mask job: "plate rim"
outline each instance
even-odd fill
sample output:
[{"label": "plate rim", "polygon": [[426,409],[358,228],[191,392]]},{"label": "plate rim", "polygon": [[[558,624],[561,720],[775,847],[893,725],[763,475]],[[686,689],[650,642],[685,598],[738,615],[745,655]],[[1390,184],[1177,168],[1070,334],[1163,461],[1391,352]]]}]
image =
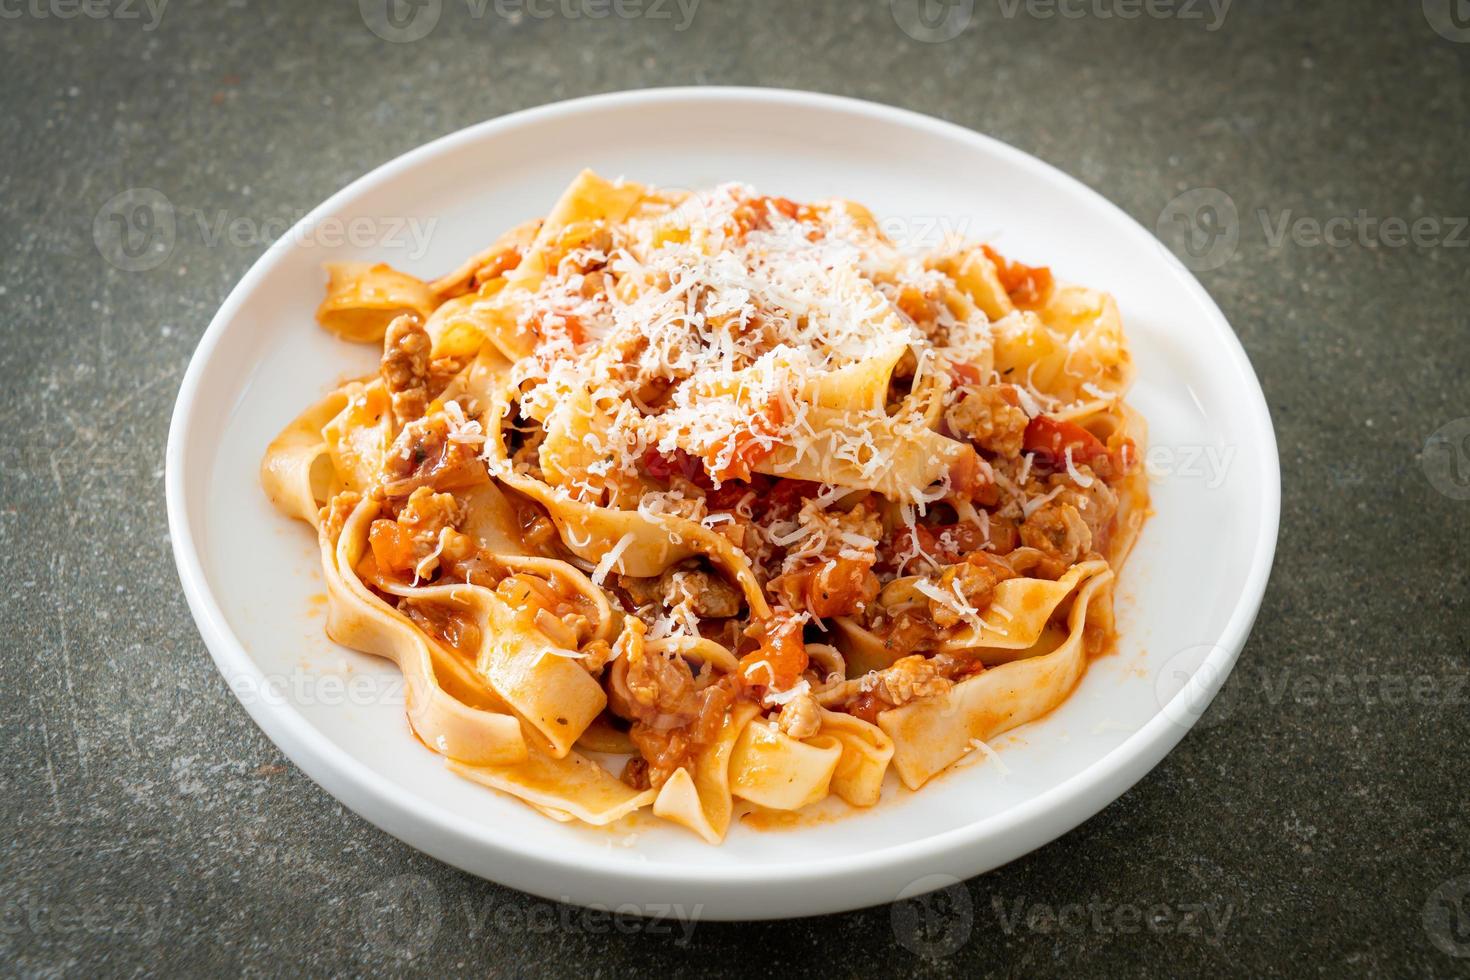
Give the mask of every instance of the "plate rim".
[{"label": "plate rim", "polygon": [[[780,868],[763,865],[683,868],[638,863],[632,854],[568,855],[541,841],[504,839],[484,825],[467,825],[444,808],[400,791],[393,779],[338,747],[291,704],[242,699],[236,698],[269,739],[314,781],[355,813],[418,850],[463,869],[545,897],[593,905],[587,897],[628,882],[704,897],[704,919],[772,918],[840,911],[872,904],[873,889],[826,890],[805,909],[789,908],[751,889],[843,878],[853,883],[902,868],[920,874],[925,866],[951,868],[965,878],[995,868],[1067,833],[1117,799],[1157,765],[1191,729],[1164,709],[1089,767],[1005,812],[950,830],[853,856],[793,861]],[[1281,463],[1265,394],[1240,340],[1207,290],[1148,229],[1099,192],[1051,164],[995,138],[943,119],[883,103],[803,90],[728,86],[678,86],[613,92],[543,104],[477,123],[422,144],[367,171],[310,211],[282,241],[337,210],[350,197],[450,150],[522,126],[586,112],[643,104],[651,108],[688,101],[763,102],[773,108],[813,109],[865,116],[967,142],[1077,190],[1161,250],[1181,284],[1195,295],[1209,324],[1230,353],[1230,367],[1251,395],[1246,429],[1259,438],[1264,474],[1259,489],[1261,519],[1246,580],[1214,649],[1174,698],[1202,707],[1216,695],[1244,647],[1264,597],[1279,536]],[[190,359],[170,420],[165,467],[166,512],[174,559],[190,611],[218,670],[234,694],[241,678],[258,683],[265,676],[229,626],[209,586],[190,524],[186,480],[202,379],[230,323],[261,282],[293,249],[270,247],[251,266],[218,308]],[[602,879],[576,896],[553,890],[525,876],[540,869]],[[990,839],[1015,842],[1002,861],[964,862],[964,849]],[[496,858],[493,876],[464,848]],[[717,905],[749,910],[726,916]],[[951,854],[954,864],[933,864]]]}]

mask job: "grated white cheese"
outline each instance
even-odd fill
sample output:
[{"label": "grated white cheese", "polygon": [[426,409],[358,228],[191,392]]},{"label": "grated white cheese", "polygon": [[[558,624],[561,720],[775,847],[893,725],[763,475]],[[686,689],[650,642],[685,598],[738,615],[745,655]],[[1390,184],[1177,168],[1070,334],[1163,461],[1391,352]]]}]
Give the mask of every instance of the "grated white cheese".
[{"label": "grated white cheese", "polygon": [[1043,414],[1043,409],[1034,391],[1029,386],[1013,385],[1023,410],[1029,418],[1035,418]]},{"label": "grated white cheese", "polygon": [[455,399],[444,403],[443,410],[449,424],[448,441],[469,445],[483,445],[486,436],[480,421],[468,418],[462,406]]},{"label": "grated white cheese", "polygon": [[443,528],[439,534],[435,549],[415,565],[413,585],[417,586],[422,579],[427,579],[434,571],[437,566],[439,558],[443,553],[448,535],[453,531],[449,528]]},{"label": "grated white cheese", "polygon": [[[934,372],[936,347],[872,280],[874,262],[885,277],[938,283],[940,276],[862,231],[840,207],[815,223],[794,221],[768,205],[765,225],[735,236],[731,218],[755,196],[749,187],[731,183],[686,200],[673,213],[616,227],[617,239],[604,247],[572,249],[525,301],[519,324],[537,338],[536,352],[516,363],[510,377],[522,387],[522,414],[545,423],[570,396],[586,392],[599,413],[586,424],[601,435],[586,443],[594,458],[579,467],[601,478],[619,470],[633,474],[646,450],[683,450],[702,460],[709,473],[742,472],[740,453],[789,446],[800,460],[826,450],[858,467],[871,480],[893,465],[875,439],[876,423],[892,424],[880,408],[867,423],[819,433],[810,418],[813,388],[834,372],[870,359],[876,346],[906,345],[917,361],[914,386]],[[609,276],[615,285],[604,289],[588,286],[591,275]],[[649,391],[660,401],[655,410],[643,397]]]},{"label": "grated white cheese", "polygon": [[1043,506],[1060,494],[1065,487],[1059,485],[1047,493],[1029,500],[1022,504],[1023,514],[1027,519]]},{"label": "grated white cheese", "polygon": [[1000,771],[1002,776],[1009,776],[1012,772],[1001,759],[999,754],[986,742],[978,738],[972,738],[969,743],[972,749],[976,749],[982,752],[989,760],[994,762]]},{"label": "grated white cheese", "polygon": [[1069,477],[1079,486],[1083,488],[1090,488],[1094,482],[1093,477],[1084,474],[1077,470],[1072,455],[1072,447],[1068,446],[1064,451],[1066,466]]},{"label": "grated white cheese", "polygon": [[793,686],[783,691],[768,691],[763,698],[763,702],[766,707],[783,706],[798,697],[810,693],[811,689],[810,684],[807,679],[801,678]]},{"label": "grated white cheese", "polygon": [[914,589],[928,598],[949,608],[975,628],[984,629],[989,628],[980,613],[960,592],[958,580],[952,582],[952,589],[947,591],[927,579],[921,578],[914,583]]},{"label": "grated white cheese", "polygon": [[[616,544],[600,559],[591,575],[592,582],[600,587],[604,584],[607,574],[613,570],[614,563],[619,563],[623,553],[635,542],[635,535],[630,532],[622,536]],[[622,574],[622,569],[620,565],[618,571]]]}]

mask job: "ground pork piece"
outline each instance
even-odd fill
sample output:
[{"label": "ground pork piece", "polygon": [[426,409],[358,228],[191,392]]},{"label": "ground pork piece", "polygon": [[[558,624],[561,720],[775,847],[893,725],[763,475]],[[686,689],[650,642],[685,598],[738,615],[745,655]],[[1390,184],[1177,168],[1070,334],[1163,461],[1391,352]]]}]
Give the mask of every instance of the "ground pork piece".
[{"label": "ground pork piece", "polygon": [[347,519],[360,503],[362,499],[361,494],[353,491],[346,491],[331,498],[328,504],[322,508],[319,516],[326,536],[330,540],[336,540],[340,535]]},{"label": "ground pork piece", "polygon": [[[405,578],[411,574],[415,581],[433,576],[443,557],[462,558],[473,548],[471,541],[453,530],[462,518],[462,508],[452,495],[435,493],[427,488],[421,488],[412,493],[395,519],[381,518],[374,521],[370,530],[369,541],[378,574]],[[457,539],[451,549],[450,538]]]},{"label": "ground pork piece", "polygon": [[611,659],[614,652],[610,644],[603,640],[595,640],[582,647],[581,651],[583,655],[581,663],[589,672],[595,675],[599,674]]},{"label": "ground pork piece", "polygon": [[629,734],[642,759],[624,769],[623,780],[637,787],[660,787],[679,768],[688,766],[701,748],[716,739],[728,711],[737,698],[737,679],[733,674],[700,688],[684,659],[647,651],[643,640],[644,626],[635,620],[631,620],[614,645],[612,663],[607,673],[608,708],[613,714],[633,722]]},{"label": "ground pork piece", "polygon": [[966,397],[950,410],[947,417],[951,427],[954,431],[967,437],[982,449],[1010,459],[1018,456],[1022,448],[1028,417],[1018,405],[1018,400],[1011,386],[984,386],[966,388]]},{"label": "ground pork piece", "polygon": [[429,362],[429,367],[427,384],[430,397],[438,397],[455,377],[462,373],[469,363],[469,359],[464,357],[443,357],[434,359]]},{"label": "ground pork piece", "polygon": [[647,765],[640,777],[636,768],[632,774],[634,779],[646,779],[648,787],[661,787],[678,768],[689,768],[702,748],[710,744],[718,737],[725,718],[737,698],[735,677],[728,675],[720,681],[698,691],[691,699],[696,711],[692,720],[672,728],[666,725],[635,722],[630,728],[629,737]]},{"label": "ground pork piece", "polygon": [[743,594],[717,574],[700,568],[697,562],[689,561],[670,567],[657,577],[640,578],[631,576],[619,576],[618,583],[637,607],[657,603],[669,608],[685,605],[696,615],[705,619],[722,619],[738,615],[743,607]]},{"label": "ground pork piece", "polygon": [[384,351],[380,366],[380,373],[386,389],[391,396],[393,413],[400,427],[423,416],[428,406],[429,396],[430,357],[432,344],[420,318],[413,314],[404,314],[393,320],[388,326],[384,340]]},{"label": "ground pork piece", "polygon": [[695,682],[689,667],[681,658],[647,652],[643,641],[644,629],[641,623],[632,620],[615,645],[613,667],[608,686],[609,708],[620,717],[657,728],[671,728],[688,723],[695,715],[698,705],[694,702]]},{"label": "ground pork piece", "polygon": [[659,578],[660,596],[665,605],[672,607],[687,604],[700,618],[721,619],[738,615],[743,605],[743,594],[715,573],[694,568],[676,566],[666,570]]},{"label": "ground pork piece", "polygon": [[913,655],[902,658],[885,670],[873,672],[857,680],[848,682],[843,692],[834,696],[842,702],[842,710],[875,724],[879,713],[915,700],[947,694],[957,681],[983,671],[985,666],[977,659],[940,654],[930,657]]},{"label": "ground pork piece", "polygon": [[696,522],[701,521],[709,512],[704,497],[704,491],[692,482],[677,474],[670,474],[670,493],[662,497],[659,501],[658,511]]},{"label": "ground pork piece", "polygon": [[777,724],[781,731],[792,738],[800,740],[815,736],[820,731],[821,721],[820,708],[817,701],[809,694],[803,694],[794,698],[783,706],[777,718]]},{"label": "ground pork piece", "polygon": [[404,599],[397,608],[422,630],[441,644],[457,652],[472,661],[477,657],[483,634],[471,617],[441,603]]},{"label": "ground pork piece", "polygon": [[1091,470],[1086,466],[1077,468],[1085,476],[1093,476],[1091,485],[1085,487],[1072,485],[1072,481],[1062,473],[1053,477],[1053,481],[1064,481],[1065,488],[1054,499],[1055,503],[1070,504],[1076,508],[1091,533],[1091,550],[1105,551],[1112,524],[1118,509],[1119,499],[1115,490],[1104,481],[1092,475]]},{"label": "ground pork piece", "polygon": [[[1002,560],[979,551],[970,553],[965,559],[946,568],[939,578],[938,587],[947,595],[953,595],[975,610],[982,611],[992,602],[996,585],[1015,576],[1015,572]],[[964,619],[956,604],[929,598],[928,605],[930,616],[939,627],[948,628],[956,625]]]},{"label": "ground pork piece", "polygon": [[658,586],[659,581],[658,577],[639,577],[624,575],[619,575],[615,573],[614,577],[617,585],[628,596],[634,607],[641,607],[656,603],[661,598]]},{"label": "ground pork piece", "polygon": [[898,660],[888,668],[870,673],[856,682],[848,682],[857,688],[846,701],[843,710],[871,723],[876,723],[877,715],[883,711],[898,707],[917,699],[945,694],[953,687],[953,682],[945,676],[941,664],[921,655],[910,655]]},{"label": "ground pork piece", "polygon": [[917,699],[941,695],[948,692],[953,686],[952,681],[945,677],[939,667],[923,656],[909,656],[896,661],[892,666],[878,673],[874,688],[884,700],[897,707]]},{"label": "ground pork piece", "polygon": [[1093,536],[1087,523],[1073,504],[1052,500],[1033,513],[1019,529],[1023,546],[1035,549],[1051,560],[1065,567],[1071,566],[1092,550]]},{"label": "ground pork piece", "polygon": [[627,761],[621,773],[620,778],[622,782],[634,789],[642,791],[653,787],[647,760],[638,755]]},{"label": "ground pork piece", "polygon": [[[820,532],[826,536],[829,550],[835,552],[842,547],[863,551],[870,550],[884,534],[884,527],[876,506],[869,499],[864,499],[848,510],[823,509],[817,500],[813,499],[804,503],[798,518],[799,523],[816,525]],[[857,539],[863,539],[862,543],[855,543]]]},{"label": "ground pork piece", "polygon": [[[872,572],[878,543],[886,534],[876,507],[866,498],[845,511],[824,508],[818,499],[809,499],[803,503],[796,519],[799,526],[808,532],[800,539],[804,550],[784,558],[781,576],[772,580],[769,586],[788,608],[822,617],[848,615],[863,609],[877,594],[879,582]],[[809,546],[816,542],[817,553],[813,554]]]},{"label": "ground pork piece", "polygon": [[457,527],[463,516],[463,509],[453,494],[437,493],[427,487],[422,487],[415,490],[409,497],[398,517],[398,522],[416,533],[428,535],[437,539],[440,531],[447,527]]},{"label": "ground pork piece", "polygon": [[462,489],[484,481],[486,477],[485,465],[478,457],[478,448],[464,443],[449,440],[449,422],[441,411],[408,422],[398,434],[384,462],[384,493],[391,498],[406,497],[422,486],[437,490]]},{"label": "ground pork piece", "polygon": [[[384,473],[393,481],[400,481],[408,478],[441,452],[447,443],[448,426],[443,420],[420,417],[405,424],[396,437],[384,462]],[[404,488],[401,495],[406,496],[418,487]]]}]

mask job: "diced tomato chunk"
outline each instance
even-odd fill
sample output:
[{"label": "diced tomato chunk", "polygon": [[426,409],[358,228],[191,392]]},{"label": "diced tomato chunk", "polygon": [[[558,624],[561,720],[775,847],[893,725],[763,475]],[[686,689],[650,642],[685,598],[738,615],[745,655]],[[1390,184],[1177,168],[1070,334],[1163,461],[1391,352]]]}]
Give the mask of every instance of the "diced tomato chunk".
[{"label": "diced tomato chunk", "polygon": [[797,203],[786,198],[775,198],[767,197],[759,200],[766,206],[775,210],[791,220],[797,220],[801,208]]},{"label": "diced tomato chunk", "polygon": [[712,488],[713,484],[705,470],[704,465],[698,457],[677,448],[665,454],[651,448],[646,452],[641,462],[644,472],[655,479],[667,481],[673,477],[678,476],[706,489]]},{"label": "diced tomato chunk", "polygon": [[880,565],[886,570],[896,570],[897,555],[912,553],[916,544],[918,549],[941,565],[953,564],[970,553],[984,548],[988,539],[1000,554],[1015,549],[1006,536],[1005,541],[1009,546],[1002,549],[997,546],[997,530],[1006,531],[1001,521],[992,517],[989,540],[979,524],[961,523],[941,525],[898,526],[882,551]]},{"label": "diced tomato chunk", "polygon": [[774,211],[791,220],[805,220],[810,218],[810,209],[788,199],[762,196],[753,198],[744,203],[735,210],[733,217],[736,232],[742,236],[752,230],[770,228],[770,212]]},{"label": "diced tomato chunk", "polygon": [[851,615],[873,600],[879,592],[880,583],[871,571],[872,561],[838,557],[789,573],[772,582],[773,590],[795,608],[804,608],[813,615],[825,619],[829,617]]},{"label": "diced tomato chunk", "polygon": [[1095,436],[1079,425],[1042,415],[1031,420],[1026,428],[1023,439],[1023,451],[1035,453],[1058,465],[1064,465],[1068,449],[1075,464],[1091,463],[1095,458],[1108,455],[1107,447]]},{"label": "diced tomato chunk", "polygon": [[753,416],[747,430],[736,434],[734,449],[727,463],[717,469],[719,455],[723,452],[723,447],[705,458],[706,469],[716,481],[736,480],[749,481],[754,466],[774,452],[777,446],[775,440],[785,419],[784,408],[779,398],[773,396],[762,410]]},{"label": "diced tomato chunk", "polygon": [[953,491],[966,499],[988,506],[993,506],[999,503],[999,492],[988,468],[979,455],[971,448],[965,447],[966,451],[960,454],[949,470],[950,483]]},{"label": "diced tomato chunk", "polygon": [[410,572],[415,566],[416,558],[412,535],[396,521],[381,519],[373,522],[369,534],[369,543],[377,569],[381,572],[391,574]]},{"label": "diced tomato chunk", "polygon": [[760,503],[759,508],[764,514],[785,510],[798,511],[805,500],[818,495],[822,488],[821,484],[811,481],[784,478],[777,481]]},{"label": "diced tomato chunk", "polygon": [[761,474],[753,474],[749,481],[732,480],[724,481],[718,489],[710,490],[705,497],[707,505],[711,511],[733,511],[747,495],[753,492],[759,497],[767,492],[773,482],[771,478]]},{"label": "diced tomato chunk", "polygon": [[744,656],[740,662],[740,674],[748,684],[767,687],[774,690],[785,690],[794,685],[808,666],[809,659],[805,649],[801,618],[778,611],[772,619],[755,625],[751,633],[760,645],[756,650]]},{"label": "diced tomato chunk", "polygon": [[1029,423],[1024,435],[1023,450],[1036,454],[1038,466],[1061,471],[1066,465],[1067,450],[1071,449],[1071,459],[1074,465],[1089,465],[1097,475],[1110,482],[1119,478],[1137,466],[1140,462],[1136,448],[1131,439],[1114,437],[1115,448],[1110,449],[1094,435],[1076,424],[1039,415]]},{"label": "diced tomato chunk", "polygon": [[956,380],[963,385],[981,385],[984,379],[978,367],[968,363],[959,362],[950,364],[950,371]]},{"label": "diced tomato chunk", "polygon": [[655,450],[650,449],[644,455],[642,462],[642,467],[645,473],[656,479],[667,480],[674,471],[674,465],[671,459]]},{"label": "diced tomato chunk", "polygon": [[1024,308],[1034,308],[1044,305],[1052,292],[1054,285],[1052,273],[1048,267],[1033,267],[1009,260],[985,244],[982,248],[985,255],[995,264],[1001,284],[1015,305]]}]

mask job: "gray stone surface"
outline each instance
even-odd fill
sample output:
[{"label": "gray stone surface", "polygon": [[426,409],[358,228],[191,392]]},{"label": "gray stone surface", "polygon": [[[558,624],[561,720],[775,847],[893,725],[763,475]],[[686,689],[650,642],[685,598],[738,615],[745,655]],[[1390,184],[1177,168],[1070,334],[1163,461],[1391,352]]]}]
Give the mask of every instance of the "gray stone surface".
[{"label": "gray stone surface", "polygon": [[[896,25],[917,0],[816,3],[703,0],[685,31],[673,20],[507,16],[448,0],[433,33],[413,43],[387,43],[368,30],[356,3],[171,0],[158,20],[144,3],[98,1],[80,14],[69,0],[0,3],[0,550],[6,566],[0,663],[0,969],[30,974],[244,971],[601,974],[772,971],[925,974],[1464,974],[1470,962],[1469,684],[1470,442],[1469,250],[1470,30],[1457,30],[1449,0],[1236,1],[1219,24],[1207,3],[1070,2],[1071,19],[1034,0],[979,0],[966,30],[944,44],[914,41]],[[376,165],[431,138],[509,111],[575,95],[680,82],[804,87],[900,104],[988,132],[1075,174],[1152,228],[1179,192],[1205,186],[1226,193],[1238,212],[1239,246],[1201,277],[1242,337],[1266,389],[1280,438],[1285,498],[1277,568],[1254,635],[1212,724],[1198,730],[1134,790],[1071,835],[936,902],[786,923],[635,928],[529,898],[438,865],[365,824],[304,777],[256,730],[215,671],[183,604],[169,552],[161,476],[168,415],[188,357],[220,300],[264,249],[264,241],[208,241],[190,221],[162,266],[130,273],[106,262],[94,240],[94,215],[126,188],[155,187],[182,209],[261,223],[290,217]],[[1273,240],[1282,216],[1320,221],[1364,212],[1372,218],[1425,219],[1418,243],[1396,246],[1392,225],[1316,245],[1307,226]]]}]

